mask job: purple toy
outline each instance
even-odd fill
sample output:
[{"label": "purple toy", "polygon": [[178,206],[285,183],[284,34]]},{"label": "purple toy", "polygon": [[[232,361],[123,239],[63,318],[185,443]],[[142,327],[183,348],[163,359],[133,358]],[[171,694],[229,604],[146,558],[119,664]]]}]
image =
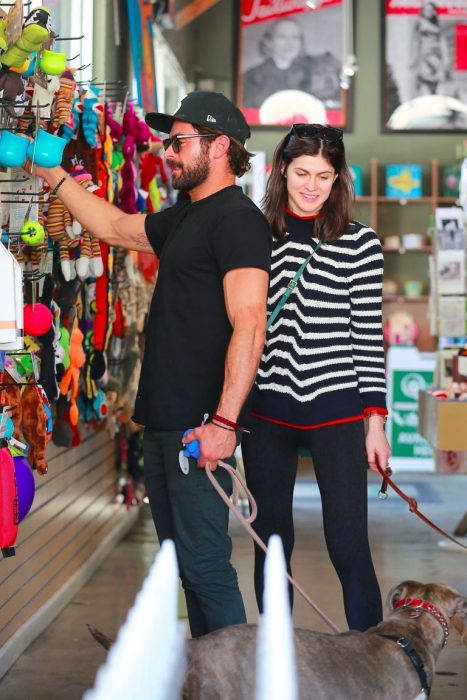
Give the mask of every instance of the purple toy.
[{"label": "purple toy", "polygon": [[35,482],[33,472],[25,456],[15,456],[13,460],[14,462],[15,474],[17,486],[18,501],[19,521],[21,522],[27,515],[33,503],[35,492]]}]

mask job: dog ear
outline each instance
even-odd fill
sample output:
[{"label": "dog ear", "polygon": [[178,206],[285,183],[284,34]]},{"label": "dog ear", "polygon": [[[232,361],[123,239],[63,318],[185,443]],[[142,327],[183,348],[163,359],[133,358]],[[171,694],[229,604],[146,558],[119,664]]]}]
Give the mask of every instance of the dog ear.
[{"label": "dog ear", "polygon": [[467,627],[465,622],[465,618],[458,617],[454,615],[451,620],[452,627],[458,632],[461,637],[462,643],[467,646]]},{"label": "dog ear", "polygon": [[387,606],[390,611],[394,610],[394,605],[400,600],[407,598],[408,588],[408,582],[404,581],[390,590],[387,597]]},{"label": "dog ear", "polygon": [[459,634],[461,636],[461,640],[464,645],[467,646],[467,597],[459,595],[456,600],[456,605],[454,613],[451,619],[451,623],[454,628]]}]

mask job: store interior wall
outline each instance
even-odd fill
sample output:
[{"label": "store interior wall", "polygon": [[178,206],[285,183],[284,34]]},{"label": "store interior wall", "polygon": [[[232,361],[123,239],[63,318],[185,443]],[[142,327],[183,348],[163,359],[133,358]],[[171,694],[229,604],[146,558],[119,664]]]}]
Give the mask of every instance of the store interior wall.
[{"label": "store interior wall", "polygon": [[93,21],[94,25],[93,36],[93,77],[96,77],[98,82],[106,81],[110,83],[121,80],[131,88],[132,77],[130,43],[128,33],[128,20],[125,0],[98,0],[94,5]]},{"label": "store interior wall", "polygon": [[[370,158],[377,157],[381,164],[414,162],[425,165],[427,189],[429,184],[429,163],[432,158],[438,158],[441,164],[452,164],[456,157],[456,145],[461,142],[463,134],[449,134],[381,133],[381,89],[380,84],[382,3],[377,0],[354,0],[355,34],[355,44],[359,69],[352,86],[351,130],[344,138],[350,162],[361,164],[364,168],[365,186],[368,191]],[[209,86],[234,98],[235,48],[238,32],[239,3],[232,0],[221,0],[191,23],[179,31],[171,30],[164,34],[171,45],[188,77],[197,87]],[[275,146],[285,129],[254,129],[249,144],[250,149],[266,151],[270,160]]]}]

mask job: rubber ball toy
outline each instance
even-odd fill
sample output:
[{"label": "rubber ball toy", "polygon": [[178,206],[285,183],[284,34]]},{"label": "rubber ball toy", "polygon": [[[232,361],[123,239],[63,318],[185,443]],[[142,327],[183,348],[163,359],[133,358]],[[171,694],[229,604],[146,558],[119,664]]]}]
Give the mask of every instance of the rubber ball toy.
[{"label": "rubber ball toy", "polygon": [[18,504],[19,521],[23,520],[31,509],[35,494],[35,482],[33,472],[25,456],[15,456],[13,459],[14,463],[16,482],[17,486]]},{"label": "rubber ball toy", "polygon": [[52,326],[53,322],[53,316],[51,310],[45,305],[39,302],[39,303],[25,305],[24,310],[24,328],[25,334],[30,335],[35,337],[40,336],[48,332]]},{"label": "rubber ball toy", "polygon": [[43,226],[39,222],[31,220],[27,220],[21,227],[21,240],[28,245],[33,246],[37,246],[44,242],[45,236],[45,231]]}]

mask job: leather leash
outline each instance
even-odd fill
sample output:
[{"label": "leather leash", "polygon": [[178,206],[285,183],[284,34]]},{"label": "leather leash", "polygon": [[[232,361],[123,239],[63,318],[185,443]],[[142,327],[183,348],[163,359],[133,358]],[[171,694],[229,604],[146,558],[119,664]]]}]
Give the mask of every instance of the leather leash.
[{"label": "leather leash", "polygon": [[[267,553],[267,547],[250,525],[256,517],[257,513],[257,505],[251,493],[233,468],[225,462],[219,460],[218,465],[225,469],[229,474],[232,480],[233,486],[232,502],[220,485],[210,468],[209,464],[205,466],[205,470],[208,477],[215,489],[229,508],[234,514],[248,533],[263,551]],[[332,630],[336,633],[342,632],[335,624],[311,599],[294,579],[285,571],[288,580],[296,590]],[[247,518],[244,517],[234,504],[237,502],[238,488],[237,484],[240,484],[245,491],[251,508],[251,515]]]},{"label": "leather leash", "polygon": [[408,496],[397,486],[391,478],[392,472],[390,466],[383,470],[376,462],[377,468],[383,478],[382,484],[378,496],[383,499],[387,498],[387,486],[389,485],[409,506],[409,511],[416,515],[434,530],[454,543],[465,550],[467,550],[467,546],[459,541],[433,522],[419,510],[417,500]]}]

